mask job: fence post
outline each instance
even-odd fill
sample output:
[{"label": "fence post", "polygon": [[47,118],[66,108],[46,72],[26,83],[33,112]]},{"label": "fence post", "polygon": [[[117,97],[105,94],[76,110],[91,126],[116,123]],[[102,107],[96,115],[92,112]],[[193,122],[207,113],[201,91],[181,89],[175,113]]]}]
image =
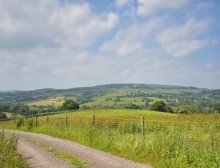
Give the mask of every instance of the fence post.
[{"label": "fence post", "polygon": [[65,125],[67,128],[67,114],[65,117]]},{"label": "fence post", "polygon": [[38,125],[37,116],[35,116],[35,124],[37,128]]},{"label": "fence post", "polygon": [[46,125],[48,125],[48,124],[49,119],[47,115],[46,117]]},{"label": "fence post", "polygon": [[93,115],[92,118],[92,125],[95,125],[95,115]]},{"label": "fence post", "polygon": [[144,128],[145,121],[143,116],[142,119],[142,136],[144,137],[145,134],[144,133],[145,129]]}]

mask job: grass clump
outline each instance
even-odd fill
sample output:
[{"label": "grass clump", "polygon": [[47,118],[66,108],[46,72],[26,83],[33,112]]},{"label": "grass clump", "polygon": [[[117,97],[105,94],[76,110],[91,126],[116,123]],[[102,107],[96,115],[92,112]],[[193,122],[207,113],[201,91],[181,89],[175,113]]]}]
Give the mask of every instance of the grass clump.
[{"label": "grass clump", "polygon": [[0,164],[1,168],[28,168],[27,164],[26,163],[20,154],[18,154],[16,150],[17,146],[18,137],[14,135],[6,136],[5,137],[4,133],[0,133]]},{"label": "grass clump", "polygon": [[22,117],[18,117],[16,120],[16,127],[18,128],[24,125],[24,118]]}]

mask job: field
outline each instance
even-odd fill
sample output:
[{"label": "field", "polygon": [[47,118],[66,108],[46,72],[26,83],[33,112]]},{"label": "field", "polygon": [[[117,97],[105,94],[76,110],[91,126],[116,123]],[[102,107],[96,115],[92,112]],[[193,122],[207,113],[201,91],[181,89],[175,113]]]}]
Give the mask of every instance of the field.
[{"label": "field", "polygon": [[[20,129],[28,131],[42,133],[58,137],[75,141],[85,145],[105,151],[135,161],[152,165],[154,167],[169,167],[177,168],[200,167],[209,168],[207,167],[219,168],[220,164],[220,114],[206,115],[181,115],[148,111],[146,110],[80,110],[75,112],[70,112],[49,116],[38,117],[36,123],[36,119],[28,119]],[[4,123],[5,127],[15,128],[15,124]],[[34,125],[37,124],[37,127],[30,127],[31,120]]]},{"label": "field", "polygon": [[48,99],[37,101],[27,103],[27,105],[32,106],[34,105],[39,106],[49,106],[47,105],[54,106],[60,106],[62,105],[64,101],[64,97],[53,97]]}]

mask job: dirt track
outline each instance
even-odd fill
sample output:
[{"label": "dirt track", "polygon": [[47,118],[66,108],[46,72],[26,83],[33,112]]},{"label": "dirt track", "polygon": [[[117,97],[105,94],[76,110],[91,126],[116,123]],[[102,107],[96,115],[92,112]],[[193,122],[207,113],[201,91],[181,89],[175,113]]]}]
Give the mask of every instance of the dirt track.
[{"label": "dirt track", "polygon": [[30,167],[37,168],[66,168],[71,167],[64,162],[55,157],[53,154],[47,151],[41,147],[35,144],[30,143],[30,140],[35,140],[44,142],[50,144],[54,148],[58,150],[74,154],[78,156],[83,160],[89,163],[89,167],[94,168],[150,168],[150,166],[133,162],[101,151],[87,147],[71,141],[56,138],[45,135],[33,133],[21,132],[16,132],[16,134],[19,134],[18,150],[26,159]]}]

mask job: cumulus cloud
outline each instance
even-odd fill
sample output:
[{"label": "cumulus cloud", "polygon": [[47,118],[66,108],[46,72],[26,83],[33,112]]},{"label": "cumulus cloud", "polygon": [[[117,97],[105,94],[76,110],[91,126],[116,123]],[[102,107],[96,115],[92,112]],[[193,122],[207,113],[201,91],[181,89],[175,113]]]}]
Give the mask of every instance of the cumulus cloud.
[{"label": "cumulus cloud", "polygon": [[2,0],[0,4],[0,48],[5,49],[17,49],[37,47],[41,46],[42,47],[54,46],[56,47],[60,46],[71,47],[84,47],[88,46],[98,39],[100,36],[114,28],[119,21],[119,17],[114,13],[110,12],[97,15],[92,12],[89,4],[85,2],[85,3],[76,4],[72,3],[67,5],[61,5],[58,0],[35,0],[31,1],[21,0],[16,2],[9,0]]},{"label": "cumulus cloud", "polygon": [[143,24],[138,24],[130,27],[126,29],[119,30],[115,35],[113,39],[104,43],[100,48],[99,50],[103,53],[111,53],[112,55],[121,56],[128,58],[130,56],[136,56],[144,54],[145,51],[146,53],[146,48],[145,44],[150,41],[155,39],[153,39],[153,37],[163,24],[163,18],[154,18]]},{"label": "cumulus cloud", "polygon": [[208,19],[197,20],[193,19],[189,19],[187,22],[182,25],[174,26],[172,26],[166,29],[157,36],[157,40],[158,42],[162,47],[166,54],[170,55],[174,57],[181,57],[186,56],[203,47],[211,43],[211,41],[206,39],[199,39],[199,35],[207,29],[209,23]]},{"label": "cumulus cloud", "polygon": [[116,6],[120,8],[121,7],[129,3],[130,0],[116,0],[115,3]]},{"label": "cumulus cloud", "polygon": [[[181,20],[177,20],[169,14],[164,17],[154,16],[160,9],[179,9],[189,2],[185,0],[176,1],[172,0],[168,2],[164,0],[150,0],[146,1],[140,0],[119,0],[115,1],[115,5],[119,8],[126,6],[121,13],[110,3],[108,9],[100,11],[88,1],[73,1],[49,0],[21,0],[17,1],[9,0],[1,0],[0,7],[0,77],[1,81],[0,86],[0,90],[5,89],[33,89],[47,87],[65,88],[79,86],[84,86],[108,83],[152,83],[182,85],[201,85],[219,86],[219,61],[215,63],[208,61],[204,62],[199,65],[188,61],[186,56],[203,47],[212,42],[205,33],[210,23],[208,19],[189,19],[188,15],[183,16],[188,19],[184,24]],[[130,8],[140,15],[123,15]],[[209,81],[216,81],[208,83],[204,78],[204,74],[209,76]],[[147,19],[139,16],[148,16]],[[216,48],[219,44],[215,42]],[[213,58],[211,54],[209,61]],[[177,60],[176,57],[183,57]],[[127,19],[119,19],[119,17]]]},{"label": "cumulus cloud", "polygon": [[157,0],[137,0],[138,2],[138,7],[137,11],[138,15],[145,16],[149,16],[159,11],[159,10],[168,8],[173,9],[177,9],[187,4],[188,2],[188,0]]}]

